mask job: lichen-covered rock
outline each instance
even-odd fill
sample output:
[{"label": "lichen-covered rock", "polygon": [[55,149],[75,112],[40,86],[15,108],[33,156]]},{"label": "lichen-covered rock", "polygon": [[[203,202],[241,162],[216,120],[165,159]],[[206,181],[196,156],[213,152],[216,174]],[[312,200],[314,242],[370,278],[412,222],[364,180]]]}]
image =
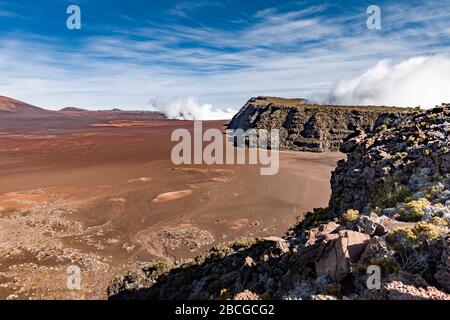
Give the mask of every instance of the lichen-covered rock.
[{"label": "lichen-covered rock", "polygon": [[310,300],[338,300],[338,298],[334,296],[330,295],[312,295],[310,298]]}]

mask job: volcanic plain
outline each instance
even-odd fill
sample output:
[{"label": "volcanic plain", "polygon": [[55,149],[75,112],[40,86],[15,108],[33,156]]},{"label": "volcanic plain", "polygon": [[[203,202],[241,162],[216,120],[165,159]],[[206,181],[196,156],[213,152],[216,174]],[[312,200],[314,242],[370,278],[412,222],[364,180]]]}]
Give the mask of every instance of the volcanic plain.
[{"label": "volcanic plain", "polygon": [[[282,235],[300,217],[312,208],[325,206],[330,195],[330,176],[338,161],[344,157],[341,153],[280,152],[280,170],[275,176],[262,176],[258,165],[174,165],[170,157],[172,148],[177,143],[170,140],[171,134],[177,128],[193,129],[193,121],[167,120],[158,112],[132,112],[115,109],[107,111],[89,111],[72,107],[52,112],[10,98],[0,97],[0,299],[104,299],[109,281],[117,274],[122,274],[134,264],[155,259],[177,262],[199,255],[218,243],[231,241],[242,236],[268,237]],[[81,284],[79,290],[70,290],[67,285],[69,266],[80,267]],[[217,128],[223,131],[228,121],[203,121],[203,128]]]}]

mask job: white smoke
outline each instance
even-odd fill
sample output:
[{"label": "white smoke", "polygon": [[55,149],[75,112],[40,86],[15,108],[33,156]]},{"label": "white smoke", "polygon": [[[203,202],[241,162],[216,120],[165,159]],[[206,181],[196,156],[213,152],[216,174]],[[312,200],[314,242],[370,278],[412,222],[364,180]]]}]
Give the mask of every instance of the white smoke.
[{"label": "white smoke", "polygon": [[361,75],[351,79],[339,80],[331,90],[328,96],[328,102],[339,104],[374,105],[390,105],[414,107],[419,106],[426,108],[431,108],[444,102],[450,102],[450,57],[445,55],[437,55],[433,56],[424,56],[416,57],[397,63],[387,60],[381,61]]},{"label": "white smoke", "polygon": [[236,111],[229,108],[225,110],[215,108],[210,104],[201,104],[194,98],[191,97],[186,99],[180,99],[167,103],[162,104],[158,103],[155,107],[165,113],[167,117],[172,119],[187,120],[227,120],[232,118],[236,113]]}]

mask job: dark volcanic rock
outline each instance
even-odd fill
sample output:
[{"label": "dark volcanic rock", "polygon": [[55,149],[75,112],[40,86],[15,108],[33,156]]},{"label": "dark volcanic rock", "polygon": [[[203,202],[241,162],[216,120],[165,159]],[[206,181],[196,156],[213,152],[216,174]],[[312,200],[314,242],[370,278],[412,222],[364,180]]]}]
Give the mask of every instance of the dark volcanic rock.
[{"label": "dark volcanic rock", "polygon": [[381,126],[353,146],[354,150],[345,161],[340,161],[331,178],[332,196],[329,203],[330,217],[339,216],[349,209],[353,209],[368,213],[371,209],[392,207],[417,191],[433,185],[432,176],[442,176],[450,172],[450,142],[448,138],[448,133],[450,129],[450,107],[445,106],[431,110],[424,114],[419,112],[408,117],[398,117],[397,121],[392,121],[389,125]]},{"label": "dark volcanic rock", "polygon": [[280,149],[300,151],[311,151],[315,152],[338,151],[345,138],[356,132],[367,132],[372,130],[376,124],[388,123],[398,115],[412,112],[412,109],[399,108],[380,106],[345,106],[312,104],[303,99],[287,99],[271,97],[257,97],[249,100],[233,118],[229,124],[228,129],[241,129],[245,131],[249,129],[280,129]]}]

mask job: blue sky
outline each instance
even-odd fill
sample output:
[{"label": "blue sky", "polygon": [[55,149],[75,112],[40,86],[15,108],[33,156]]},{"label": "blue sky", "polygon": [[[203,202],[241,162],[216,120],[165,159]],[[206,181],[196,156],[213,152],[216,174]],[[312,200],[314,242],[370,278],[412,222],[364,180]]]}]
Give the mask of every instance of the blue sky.
[{"label": "blue sky", "polygon": [[[158,106],[163,108],[177,100],[195,98],[199,105],[210,104],[212,109],[239,108],[249,97],[259,95],[272,95],[318,99],[324,98],[339,79],[358,76],[384,58],[399,62],[412,57],[436,54],[447,54],[450,40],[450,1],[343,1],[221,0],[180,1],[160,0],[95,0],[47,0],[36,0],[0,1],[0,94],[14,97],[34,104],[56,109],[68,106],[79,106],[93,109],[119,107],[127,109],[148,109]],[[81,7],[82,30],[67,30],[66,25],[66,9],[71,3]],[[366,26],[367,6],[375,4],[381,8],[382,30],[368,30]]]}]

